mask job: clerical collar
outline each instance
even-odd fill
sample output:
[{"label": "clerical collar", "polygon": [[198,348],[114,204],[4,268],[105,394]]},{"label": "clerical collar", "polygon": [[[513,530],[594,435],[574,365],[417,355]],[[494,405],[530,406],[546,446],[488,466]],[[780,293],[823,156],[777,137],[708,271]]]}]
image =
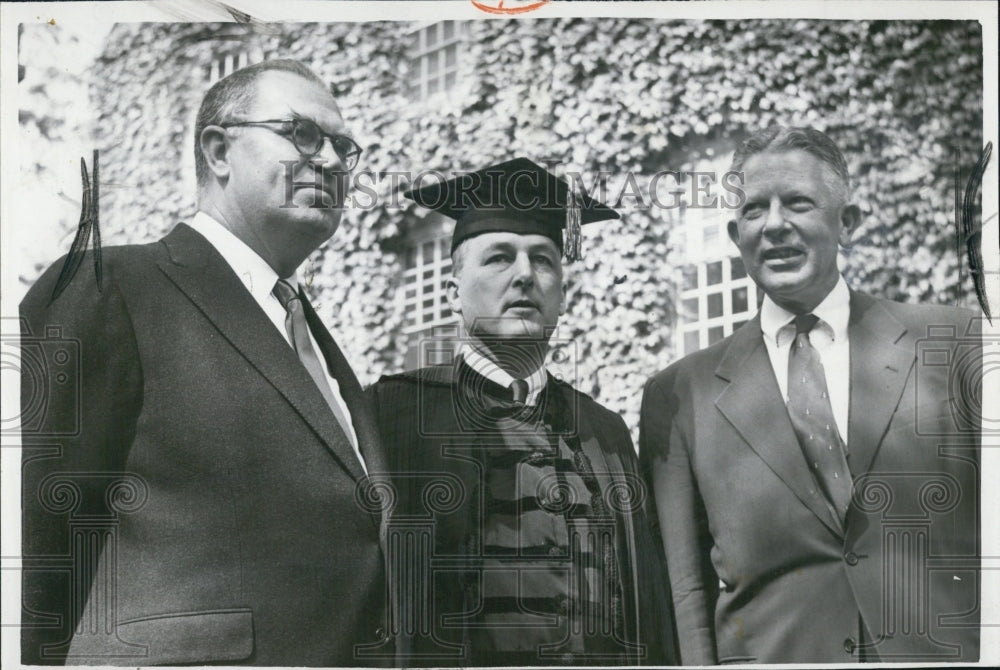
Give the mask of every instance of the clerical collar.
[{"label": "clerical collar", "polygon": [[[850,293],[844,278],[840,276],[836,285],[811,313],[818,317],[819,321],[817,326],[826,330],[832,341],[841,341],[846,338],[850,312]],[[778,305],[769,297],[765,295],[761,310],[761,329],[764,336],[774,342],[781,344],[778,340],[782,335],[782,331],[794,320],[795,314]],[[794,327],[790,332],[794,338]]]},{"label": "clerical collar", "polygon": [[[467,341],[462,344],[459,354],[465,363],[474,371],[489,380],[507,389],[515,378],[499,366],[490,356],[484,345]],[[537,404],[538,399],[544,388],[547,381],[547,374],[545,368],[541,366],[524,379],[528,384],[528,392],[526,404],[533,406]]]}]

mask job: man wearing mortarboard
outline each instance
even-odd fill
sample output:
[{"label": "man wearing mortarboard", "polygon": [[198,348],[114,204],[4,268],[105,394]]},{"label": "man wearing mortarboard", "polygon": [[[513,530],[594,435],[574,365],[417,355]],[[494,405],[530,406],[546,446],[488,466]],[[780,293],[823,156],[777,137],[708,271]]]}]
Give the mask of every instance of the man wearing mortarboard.
[{"label": "man wearing mortarboard", "polygon": [[461,316],[465,338],[452,361],[380,379],[371,389],[393,476],[394,510],[389,529],[391,579],[400,604],[394,623],[397,642],[411,665],[499,666],[673,664],[675,643],[662,548],[651,538],[644,491],[628,429],[621,417],[545,371],[550,339],[566,304],[562,270],[563,230],[569,224],[566,246],[578,255],[579,224],[619,218],[615,211],[573,190],[563,180],[524,157],[406,192],[414,202],[456,220],[451,247],[452,274],[446,285],[450,309]]}]

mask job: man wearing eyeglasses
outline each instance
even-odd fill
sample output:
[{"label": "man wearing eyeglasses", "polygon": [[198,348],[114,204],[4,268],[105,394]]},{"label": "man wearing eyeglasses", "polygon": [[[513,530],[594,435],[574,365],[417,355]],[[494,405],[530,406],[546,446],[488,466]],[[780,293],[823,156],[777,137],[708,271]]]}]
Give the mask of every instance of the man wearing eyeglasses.
[{"label": "man wearing eyeglasses", "polygon": [[[377,431],[354,372],[298,285],[297,267],[339,227],[348,175],[360,154],[326,85],[306,67],[294,61],[271,61],[245,68],[216,83],[206,94],[196,121],[195,148],[200,211],[157,243],[104,249],[101,287],[87,258],[65,291],[53,298],[61,261],[42,276],[21,304],[26,337],[53,337],[70,344],[70,383],[48,385],[40,428],[24,438],[23,499],[23,662],[133,665],[209,663],[304,666],[349,666],[389,663],[393,647],[385,632],[385,583],[379,514],[355,503],[357,483],[383,467]],[[23,389],[27,408],[34,386],[26,371]]]}]

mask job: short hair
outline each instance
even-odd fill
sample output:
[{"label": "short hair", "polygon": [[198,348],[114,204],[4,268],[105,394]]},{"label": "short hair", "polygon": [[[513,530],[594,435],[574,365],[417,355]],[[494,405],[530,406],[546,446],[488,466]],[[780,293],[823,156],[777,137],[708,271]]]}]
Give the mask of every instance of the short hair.
[{"label": "short hair", "polygon": [[742,143],[734,154],[730,170],[737,172],[742,172],[746,161],[753,156],[767,152],[776,152],[802,150],[812,155],[827,165],[843,184],[842,196],[846,199],[850,191],[850,180],[848,168],[845,158],[834,142],[824,133],[811,127],[786,127],[778,125],[766,128],[754,134]]},{"label": "short hair", "polygon": [[206,126],[223,124],[234,120],[238,115],[247,111],[252,103],[256,92],[257,81],[265,71],[279,71],[292,73],[314,82],[326,89],[330,90],[327,84],[308,67],[299,61],[288,59],[277,59],[259,63],[237,70],[213,84],[204,96],[197,115],[194,133],[195,167],[198,187],[204,186],[208,181],[210,173],[200,142],[201,135]]}]

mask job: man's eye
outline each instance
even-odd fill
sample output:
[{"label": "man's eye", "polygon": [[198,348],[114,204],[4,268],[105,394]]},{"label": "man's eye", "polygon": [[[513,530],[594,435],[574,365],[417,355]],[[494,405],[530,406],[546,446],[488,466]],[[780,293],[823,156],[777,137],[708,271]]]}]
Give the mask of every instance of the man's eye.
[{"label": "man's eye", "polygon": [[553,267],[554,263],[553,259],[547,255],[540,254],[533,257],[533,261],[534,263],[548,267]]},{"label": "man's eye", "polygon": [[296,139],[304,145],[310,146],[315,144],[320,135],[319,129],[316,125],[310,122],[299,121],[293,124],[293,133]]},{"label": "man's eye", "polygon": [[745,220],[752,220],[758,218],[763,210],[759,207],[754,206],[752,207],[748,207],[743,210],[741,214],[741,218]]},{"label": "man's eye", "polygon": [[812,200],[802,197],[791,199],[787,204],[788,209],[797,212],[802,212],[807,211],[813,208]]},{"label": "man's eye", "polygon": [[509,262],[510,257],[508,254],[500,253],[496,253],[487,257],[486,261],[488,264]]}]

